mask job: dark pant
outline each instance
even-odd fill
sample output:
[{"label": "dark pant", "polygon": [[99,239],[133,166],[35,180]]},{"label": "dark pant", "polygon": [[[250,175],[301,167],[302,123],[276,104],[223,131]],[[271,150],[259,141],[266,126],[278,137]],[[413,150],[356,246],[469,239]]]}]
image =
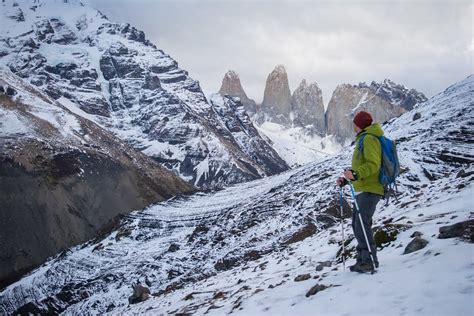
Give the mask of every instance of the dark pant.
[{"label": "dark pant", "polygon": [[[381,198],[381,196],[377,194],[366,192],[362,192],[356,196],[357,202],[362,219],[374,260],[374,264],[378,265],[378,261],[376,253],[376,248],[372,228],[372,218],[377,204]],[[355,205],[353,205],[352,225],[355,237],[358,244],[356,248],[357,252],[356,258],[358,263],[366,263],[370,264],[372,263],[360,219]]]}]

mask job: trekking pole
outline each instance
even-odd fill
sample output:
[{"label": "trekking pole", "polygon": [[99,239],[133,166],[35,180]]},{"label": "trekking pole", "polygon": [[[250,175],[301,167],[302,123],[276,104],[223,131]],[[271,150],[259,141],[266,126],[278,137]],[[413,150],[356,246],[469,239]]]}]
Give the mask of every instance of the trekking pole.
[{"label": "trekking pole", "polygon": [[343,189],[344,188],[340,187],[340,203],[341,219],[341,223],[342,241],[342,254],[343,266],[343,270],[345,270],[345,246],[344,227],[343,208]]},{"label": "trekking pole", "polygon": [[360,211],[356,198],[354,188],[349,179],[348,182],[350,187],[351,193],[358,215],[362,228],[366,243],[370,256],[372,264],[373,270],[374,273],[375,271],[375,261],[373,255],[372,250],[369,243],[368,238],[364,225]]}]

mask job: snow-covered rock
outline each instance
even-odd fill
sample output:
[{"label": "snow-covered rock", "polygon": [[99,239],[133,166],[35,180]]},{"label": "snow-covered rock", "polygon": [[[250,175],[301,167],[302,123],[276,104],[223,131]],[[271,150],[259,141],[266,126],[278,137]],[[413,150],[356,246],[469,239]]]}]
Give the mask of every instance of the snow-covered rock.
[{"label": "snow-covered rock", "polygon": [[[255,159],[255,152],[249,152],[235,141],[233,133],[221,123],[219,116],[203,94],[199,82],[189,77],[187,71],[178,67],[178,63],[148,40],[143,32],[126,23],[113,23],[102,14],[78,1],[32,0],[18,1],[8,0],[0,3],[0,21],[2,25],[0,32],[0,67],[9,69],[43,91],[56,100],[66,99],[96,122],[133,146],[152,157],[184,179],[203,188],[213,188],[274,174],[283,170],[272,166],[280,164],[279,157],[262,162]],[[12,13],[22,11],[22,18],[12,18]],[[264,142],[257,133],[255,142]]]},{"label": "snow-covered rock", "polygon": [[369,85],[365,83],[360,83],[359,86],[361,88],[367,88],[374,92],[375,94],[388,101],[392,104],[405,108],[407,110],[412,110],[415,105],[419,103],[425,102],[427,100],[426,96],[422,93],[414,89],[409,89],[403,85],[397,84],[392,81],[386,78],[382,83],[373,82]]},{"label": "snow-covered rock", "polygon": [[415,90],[410,90],[389,80],[385,80],[382,84],[378,84],[374,82],[369,86],[364,83],[357,85],[343,84],[338,86],[333,93],[328,105],[326,113],[327,134],[334,135],[339,142],[343,143],[353,138],[354,133],[352,120],[355,114],[360,111],[366,111],[372,114],[375,122],[383,123],[406,112],[408,110],[412,109],[415,104],[425,102],[427,97]]},{"label": "snow-covered rock", "polygon": [[[472,218],[473,169],[474,77],[470,76],[415,108],[422,118],[413,121],[413,113],[406,113],[384,125],[387,136],[397,139],[400,160],[404,171],[399,177],[397,201],[392,198],[387,206],[381,201],[374,217],[374,228],[379,248],[380,267],[375,275],[358,275],[342,269],[339,196],[334,180],[350,162],[351,152],[349,148],[340,155],[271,177],[233,186],[215,193],[203,193],[171,200],[151,206],[143,211],[130,214],[123,221],[120,229],[98,241],[93,241],[71,249],[4,290],[0,294],[0,313],[26,312],[64,312],[72,314],[101,313],[125,314],[148,313],[243,314],[299,315],[304,314],[344,314],[383,315],[415,314],[419,315],[448,314],[465,315],[472,311],[472,244],[460,239],[437,239],[439,228]],[[127,298],[131,295],[131,284],[146,283],[152,296],[144,302],[129,306]],[[356,244],[349,225],[349,203],[344,202],[343,212],[347,257],[352,257]],[[429,241],[424,249],[406,255],[402,252],[416,230]],[[294,283],[295,276],[310,274],[313,278]]]}]

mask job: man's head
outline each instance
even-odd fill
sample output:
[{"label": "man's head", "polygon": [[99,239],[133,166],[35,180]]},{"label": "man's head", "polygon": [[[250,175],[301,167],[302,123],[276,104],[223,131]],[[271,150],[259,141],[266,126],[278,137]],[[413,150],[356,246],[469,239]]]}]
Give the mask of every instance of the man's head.
[{"label": "man's head", "polygon": [[365,128],[371,125],[373,121],[372,117],[370,113],[363,111],[359,111],[355,116],[353,120],[355,132],[358,133],[364,129]]}]

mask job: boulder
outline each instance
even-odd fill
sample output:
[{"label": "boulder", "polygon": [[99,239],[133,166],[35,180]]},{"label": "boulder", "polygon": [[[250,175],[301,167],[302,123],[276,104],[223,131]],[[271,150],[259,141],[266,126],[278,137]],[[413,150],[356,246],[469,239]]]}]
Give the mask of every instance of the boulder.
[{"label": "boulder", "polygon": [[131,304],[135,304],[141,302],[142,302],[148,299],[150,295],[150,291],[147,287],[140,285],[142,284],[132,285],[133,293],[128,299],[129,303]]},{"label": "boulder", "polygon": [[331,287],[323,284],[317,284],[311,288],[306,294],[306,298],[307,297],[317,294],[317,293]]},{"label": "boulder", "polygon": [[311,275],[309,274],[303,274],[301,275],[297,275],[299,276],[295,277],[294,281],[297,282],[303,281],[307,280],[311,278]]},{"label": "boulder", "polygon": [[414,238],[410,242],[406,247],[403,254],[408,254],[422,249],[426,247],[426,246],[429,242],[426,240],[418,236]]},{"label": "boulder", "polygon": [[460,222],[447,226],[443,226],[439,228],[439,232],[438,239],[454,238],[458,237],[466,239],[470,241],[470,242],[474,242],[474,219],[464,221]]}]

